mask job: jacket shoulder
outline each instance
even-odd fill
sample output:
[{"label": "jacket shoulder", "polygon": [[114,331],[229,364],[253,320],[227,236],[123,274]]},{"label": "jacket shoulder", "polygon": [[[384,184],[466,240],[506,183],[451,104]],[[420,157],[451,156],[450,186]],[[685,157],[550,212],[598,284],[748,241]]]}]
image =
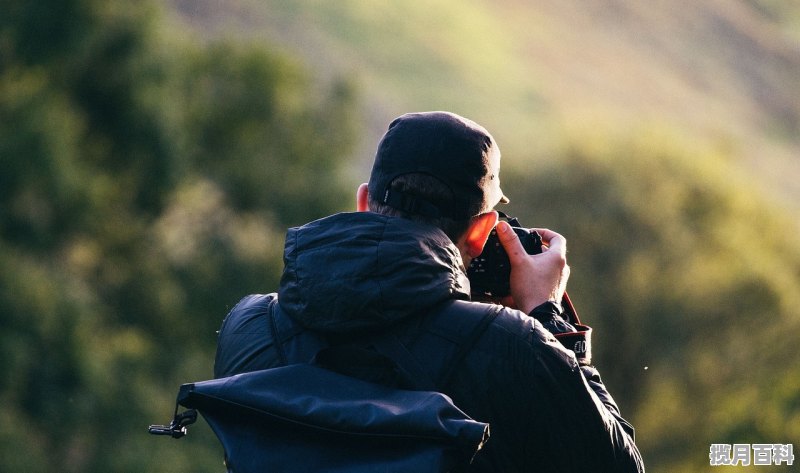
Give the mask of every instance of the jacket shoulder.
[{"label": "jacket shoulder", "polygon": [[433,316],[428,331],[440,337],[452,340],[463,337],[464,332],[472,327],[488,313],[494,313],[491,322],[487,324],[471,349],[487,356],[517,360],[522,352],[540,353],[544,352],[551,353],[573,367],[577,367],[572,356],[539,321],[518,310],[494,304],[470,301],[457,300]]},{"label": "jacket shoulder", "polygon": [[219,331],[214,369],[215,378],[284,365],[290,362],[308,361],[323,346],[320,340],[291,319],[279,306],[277,293],[249,295],[240,300],[226,316]]}]

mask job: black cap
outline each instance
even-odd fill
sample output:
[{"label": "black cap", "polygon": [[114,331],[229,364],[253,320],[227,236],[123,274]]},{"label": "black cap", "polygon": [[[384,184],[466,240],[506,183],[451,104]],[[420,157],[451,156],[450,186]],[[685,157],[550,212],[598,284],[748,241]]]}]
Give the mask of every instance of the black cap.
[{"label": "black cap", "polygon": [[[497,204],[509,202],[499,187],[500,152],[493,138],[485,128],[470,120],[449,112],[423,112],[405,114],[395,119],[389,126],[378,147],[368,186],[369,193],[385,204],[412,213],[433,217],[448,217],[456,219],[466,219],[489,210]],[[397,177],[411,173],[424,173],[432,176],[448,186],[452,193],[452,200],[440,202],[431,202],[390,189],[391,184]]]}]

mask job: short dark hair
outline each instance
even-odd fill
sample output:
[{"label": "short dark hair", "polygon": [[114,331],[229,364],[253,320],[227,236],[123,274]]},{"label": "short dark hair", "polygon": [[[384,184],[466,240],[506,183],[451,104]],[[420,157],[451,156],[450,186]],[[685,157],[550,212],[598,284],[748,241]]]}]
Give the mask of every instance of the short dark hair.
[{"label": "short dark hair", "polygon": [[[433,202],[437,202],[451,200],[453,196],[450,188],[438,179],[428,174],[422,173],[409,173],[397,177],[391,182],[390,189],[411,195]],[[454,242],[466,232],[471,222],[471,218],[457,220],[449,217],[431,217],[407,212],[385,204],[376,196],[370,193],[368,203],[369,209],[374,212],[385,215],[405,218],[410,220],[435,226],[440,229]],[[474,202],[469,209],[464,209],[466,215],[479,215],[488,209],[481,209],[481,202]]]}]

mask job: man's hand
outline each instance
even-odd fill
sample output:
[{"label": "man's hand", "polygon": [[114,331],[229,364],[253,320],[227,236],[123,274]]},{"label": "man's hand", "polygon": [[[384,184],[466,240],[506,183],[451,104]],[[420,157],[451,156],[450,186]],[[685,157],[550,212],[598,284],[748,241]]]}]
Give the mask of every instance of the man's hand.
[{"label": "man's hand", "polygon": [[527,314],[539,305],[547,301],[560,302],[564,294],[570,271],[566,261],[566,241],[564,237],[557,233],[547,229],[533,229],[539,232],[545,245],[541,254],[535,255],[528,255],[518,237],[507,222],[501,221],[496,226],[499,239],[509,257],[511,267],[510,282],[510,295],[513,300],[513,306]]}]

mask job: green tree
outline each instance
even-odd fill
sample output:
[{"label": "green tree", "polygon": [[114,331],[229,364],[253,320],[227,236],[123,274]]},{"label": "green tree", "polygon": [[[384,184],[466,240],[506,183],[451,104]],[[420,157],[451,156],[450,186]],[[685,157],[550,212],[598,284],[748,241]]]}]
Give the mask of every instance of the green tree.
[{"label": "green tree", "polygon": [[146,424],[167,420],[179,383],[210,377],[216,331],[226,311],[242,294],[272,289],[280,273],[283,228],[338,210],[342,200],[341,166],[354,137],[354,88],[346,82],[315,83],[303,65],[261,47],[242,44],[202,44],[165,36],[156,4],[71,0],[9,3],[0,20],[0,216],[0,358],[7,374],[0,382],[0,471],[218,471],[222,454],[209,431],[202,429],[181,445],[146,435]]}]

